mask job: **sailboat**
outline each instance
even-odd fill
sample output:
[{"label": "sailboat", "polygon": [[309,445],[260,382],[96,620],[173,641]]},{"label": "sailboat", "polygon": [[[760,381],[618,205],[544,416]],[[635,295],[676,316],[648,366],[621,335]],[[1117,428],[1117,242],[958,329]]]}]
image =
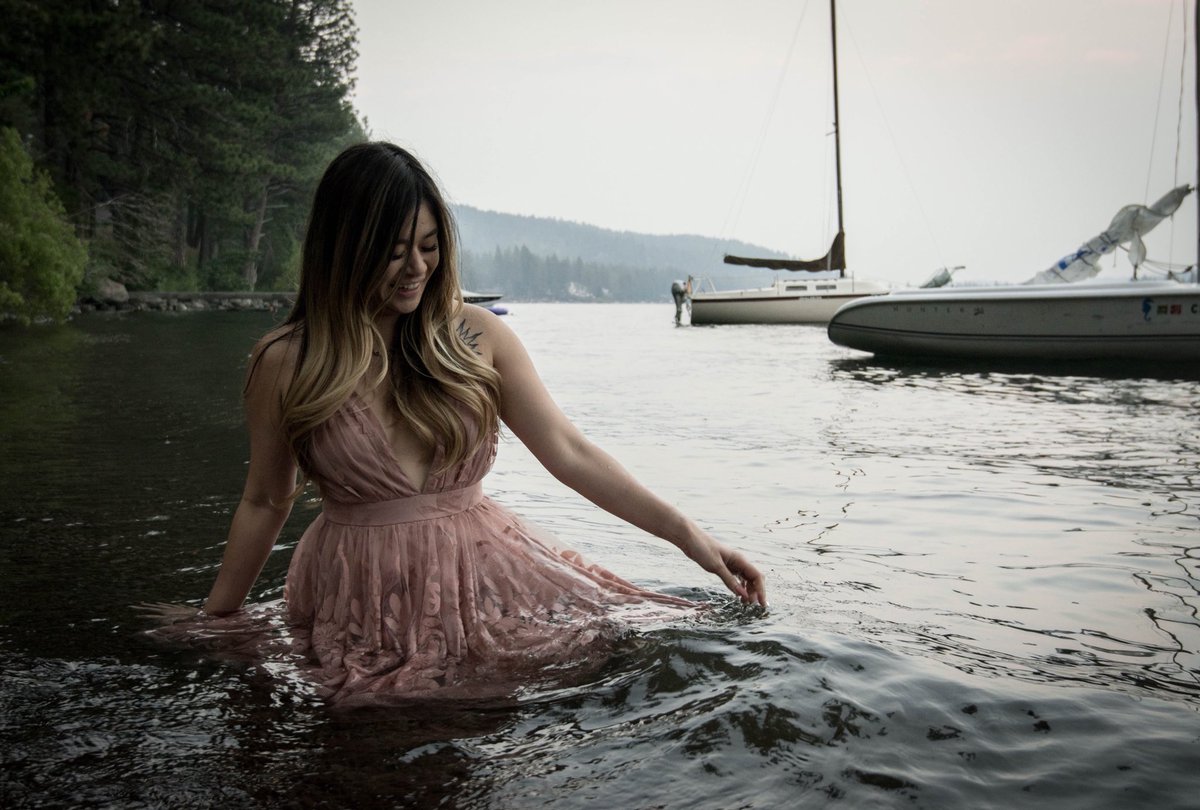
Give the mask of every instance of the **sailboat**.
[{"label": "sailboat", "polygon": [[722,324],[826,324],[842,305],[859,298],[885,294],[890,290],[885,284],[848,277],[846,271],[841,172],[840,131],[838,115],[837,35],[835,0],[830,0],[830,14],[832,49],[835,157],[838,229],[827,255],[816,260],[798,260],[755,258],[727,255],[723,258],[726,264],[795,272],[824,273],[821,278],[797,279],[777,276],[772,285],[764,288],[726,291],[694,289],[690,292],[691,321],[693,325]]}]

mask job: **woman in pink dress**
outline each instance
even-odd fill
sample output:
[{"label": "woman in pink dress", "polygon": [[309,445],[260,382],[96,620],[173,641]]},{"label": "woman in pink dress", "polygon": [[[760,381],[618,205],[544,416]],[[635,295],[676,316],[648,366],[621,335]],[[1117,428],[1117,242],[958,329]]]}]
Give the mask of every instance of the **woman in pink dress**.
[{"label": "woman in pink dress", "polygon": [[219,572],[202,611],[220,617],[238,613],[276,541],[305,478],[318,485],[323,511],[306,530],[292,557],[285,588],[286,619],[310,673],[330,701],[349,704],[386,696],[444,695],[510,679],[535,667],[579,657],[614,627],[641,619],[693,613],[695,603],[641,589],[554,543],[482,493],[480,482],[493,460],[501,420],[554,476],[603,509],[675,545],[745,602],[766,606],[763,577],[742,554],[721,544],[630,476],[615,460],[585,438],[550,399],[518,338],[495,314],[460,300],[454,221],[435,183],[411,153],[385,142],[352,145],[331,163],[318,186],[306,235],[297,302],[287,321],[257,344],[244,390],[251,456],[244,492],[234,515]]}]

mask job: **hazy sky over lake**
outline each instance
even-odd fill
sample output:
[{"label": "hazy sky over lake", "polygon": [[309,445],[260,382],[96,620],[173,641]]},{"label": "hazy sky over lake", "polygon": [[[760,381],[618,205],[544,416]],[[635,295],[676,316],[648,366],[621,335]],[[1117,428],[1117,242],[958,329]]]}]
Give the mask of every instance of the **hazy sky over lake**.
[{"label": "hazy sky over lake", "polygon": [[[410,147],[429,163],[454,201],[491,210],[579,221],[612,229],[739,238],[807,258],[823,255],[834,232],[828,1],[822,0],[356,0],[360,45],[356,106],[376,136]],[[838,4],[839,72],[847,257],[856,275],[915,285],[942,265],[967,265],[959,280],[1024,280],[1104,229],[1121,205],[1153,201],[1179,183],[1197,182],[1192,7],[1178,0],[844,0]],[[1197,258],[1195,195],[1148,239],[1149,257],[1189,264]],[[1111,274],[1128,275],[1123,252]]]}]

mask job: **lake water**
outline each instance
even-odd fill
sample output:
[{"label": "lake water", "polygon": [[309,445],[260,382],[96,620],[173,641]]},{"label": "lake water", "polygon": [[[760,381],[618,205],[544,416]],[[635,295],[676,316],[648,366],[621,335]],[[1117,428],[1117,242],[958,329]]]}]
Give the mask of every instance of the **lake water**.
[{"label": "lake water", "polygon": [[[552,480],[512,438],[503,443],[488,492],[600,562],[643,585],[719,601],[712,619],[648,633],[623,647],[580,682],[538,686],[502,704],[444,703],[398,710],[330,711],[282,668],[217,660],[151,643],[131,604],[201,599],[208,590],[246,467],[239,392],[245,354],[272,321],[258,313],[92,315],[60,328],[0,331],[0,619],[1,799],[3,806],[583,808],[965,807],[1196,808],[1200,779],[1200,380],[1197,369],[1001,369],[888,364],[833,346],[822,329],[803,327],[674,327],[672,305],[513,304],[507,322],[522,336],[561,407],[644,482],[757,562],[769,575],[768,615],[726,604],[717,583],[665,544],[609,518]],[[313,510],[297,508],[251,598],[279,598],[290,552]]]}]

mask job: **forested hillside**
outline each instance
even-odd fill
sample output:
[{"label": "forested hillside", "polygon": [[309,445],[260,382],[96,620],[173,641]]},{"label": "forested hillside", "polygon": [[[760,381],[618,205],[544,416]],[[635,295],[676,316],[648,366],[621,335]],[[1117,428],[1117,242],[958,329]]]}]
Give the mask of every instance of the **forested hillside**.
[{"label": "forested hillside", "polygon": [[67,218],[87,250],[88,278],[108,277],[134,288],[266,289],[293,284],[289,271],[311,192],[323,166],[346,143],[363,135],[348,99],[356,58],[356,33],[350,0],[206,0],[79,3],[75,0],[0,0],[0,127],[14,130],[40,171],[48,175]]}]

